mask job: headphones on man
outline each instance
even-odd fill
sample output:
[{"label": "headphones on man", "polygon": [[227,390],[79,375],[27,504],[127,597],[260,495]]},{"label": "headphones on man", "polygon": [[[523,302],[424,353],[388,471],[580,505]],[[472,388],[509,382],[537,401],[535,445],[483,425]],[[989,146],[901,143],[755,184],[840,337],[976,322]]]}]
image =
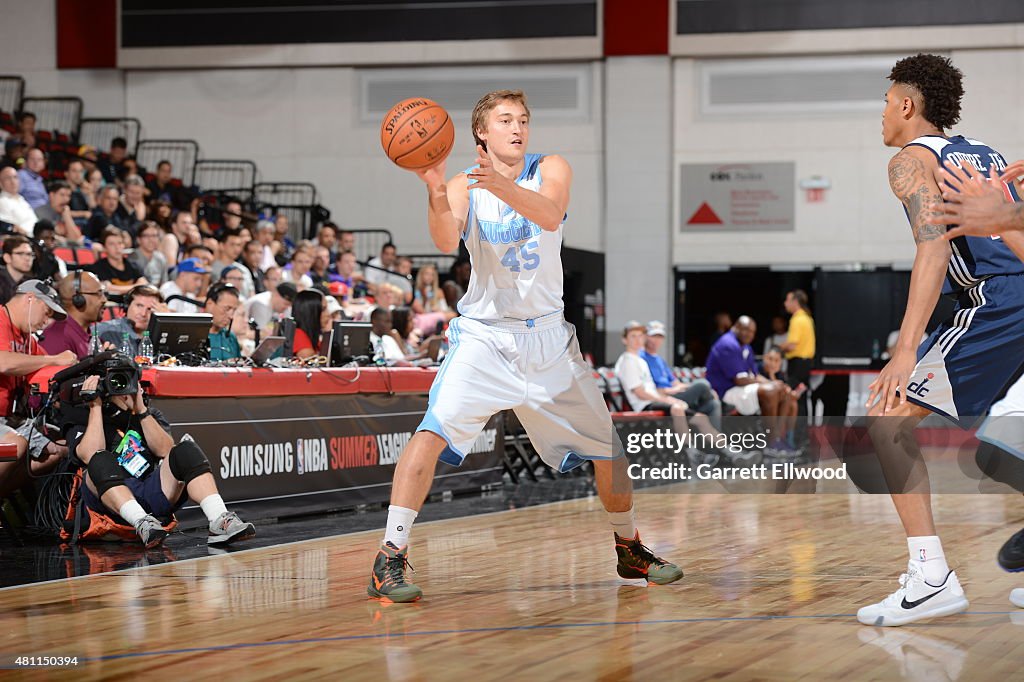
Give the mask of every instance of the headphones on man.
[{"label": "headphones on man", "polygon": [[74,270],[74,292],[70,302],[77,310],[84,310],[87,303],[85,295],[81,291],[81,268],[79,268]]}]

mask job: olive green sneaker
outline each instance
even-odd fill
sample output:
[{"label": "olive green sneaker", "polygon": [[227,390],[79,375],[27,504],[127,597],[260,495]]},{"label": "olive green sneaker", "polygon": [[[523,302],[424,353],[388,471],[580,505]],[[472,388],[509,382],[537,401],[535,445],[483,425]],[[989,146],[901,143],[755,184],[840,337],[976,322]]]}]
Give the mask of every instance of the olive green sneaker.
[{"label": "olive green sneaker", "polygon": [[619,576],[625,579],[644,579],[651,583],[661,585],[672,583],[684,577],[683,571],[677,566],[653,554],[650,549],[643,545],[638,531],[633,539],[627,539],[615,534],[616,550],[618,557],[617,571]]},{"label": "olive green sneaker", "polygon": [[387,601],[400,603],[416,601],[423,595],[420,588],[413,584],[406,582],[405,575],[405,568],[413,569],[407,558],[407,547],[399,548],[388,542],[382,545],[376,557],[371,575],[371,580],[367,590],[368,596]]}]

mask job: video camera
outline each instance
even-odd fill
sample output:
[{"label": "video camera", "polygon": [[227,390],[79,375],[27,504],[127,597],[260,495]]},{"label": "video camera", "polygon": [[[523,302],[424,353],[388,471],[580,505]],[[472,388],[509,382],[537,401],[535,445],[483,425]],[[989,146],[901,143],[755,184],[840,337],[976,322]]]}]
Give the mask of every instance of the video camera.
[{"label": "video camera", "polygon": [[[128,356],[114,351],[106,351],[90,357],[54,375],[52,382],[58,386],[57,391],[58,398],[62,403],[75,406],[85,404],[97,398],[104,400],[112,396],[123,395],[134,395],[138,392],[141,373],[139,366]],[[83,391],[82,386],[89,376],[99,376],[100,380],[94,391]]]}]

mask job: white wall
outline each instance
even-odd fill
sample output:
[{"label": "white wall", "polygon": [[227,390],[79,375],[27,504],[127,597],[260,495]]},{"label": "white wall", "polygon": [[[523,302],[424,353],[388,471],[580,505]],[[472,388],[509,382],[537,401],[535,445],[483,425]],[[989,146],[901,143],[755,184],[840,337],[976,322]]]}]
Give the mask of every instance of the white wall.
[{"label": "white wall", "polygon": [[[903,210],[888,188],[886,165],[896,150],[884,147],[881,140],[881,91],[876,111],[867,112],[703,117],[699,112],[698,98],[700,87],[696,60],[681,58],[674,61],[675,124],[674,137],[675,163],[722,163],[752,161],[794,161],[797,179],[822,174],[833,182],[822,203],[807,203],[803,191],[796,190],[796,229],[792,232],[740,232],[718,233],[680,232],[678,179],[673,185],[674,242],[673,257],[675,264],[748,264],[911,263],[915,251]],[[1024,129],[1017,114],[1024,103],[1024,49],[955,51],[949,55],[966,76],[962,122],[953,130],[983,140],[1013,159],[1024,157]]]},{"label": "white wall", "polygon": [[[180,71],[130,71],[126,78],[126,113],[142,121],[146,138],[196,138],[203,158],[254,159],[265,181],[288,180],[314,182],[338,224],[355,228],[385,227],[391,230],[401,251],[422,253],[434,251],[425,226],[425,194],[417,177],[390,164],[380,148],[378,121],[362,121],[358,69],[343,67],[327,68],[255,69]],[[561,121],[534,110],[530,149],[563,154],[574,167],[575,177],[565,243],[578,248],[601,250],[601,148],[600,78],[595,75],[585,121]],[[468,112],[452,112],[456,128],[456,149],[447,163],[450,175],[472,164],[475,157]],[[528,75],[542,67],[519,66],[510,71],[510,77]],[[460,71],[472,76],[474,67],[454,67],[456,78]]]}]

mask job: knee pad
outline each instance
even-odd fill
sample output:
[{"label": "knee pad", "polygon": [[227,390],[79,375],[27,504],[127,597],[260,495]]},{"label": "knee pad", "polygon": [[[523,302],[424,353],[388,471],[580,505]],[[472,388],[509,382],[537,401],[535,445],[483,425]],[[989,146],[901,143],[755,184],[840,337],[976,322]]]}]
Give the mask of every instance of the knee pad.
[{"label": "knee pad", "polygon": [[97,491],[100,497],[110,489],[124,484],[125,472],[118,463],[116,457],[112,452],[104,450],[95,452],[87,466],[87,471]]},{"label": "knee pad", "polygon": [[185,440],[172,447],[167,459],[170,469],[176,480],[183,482],[187,485],[190,481],[205,473],[212,473],[210,464],[205,454],[194,441]]}]

